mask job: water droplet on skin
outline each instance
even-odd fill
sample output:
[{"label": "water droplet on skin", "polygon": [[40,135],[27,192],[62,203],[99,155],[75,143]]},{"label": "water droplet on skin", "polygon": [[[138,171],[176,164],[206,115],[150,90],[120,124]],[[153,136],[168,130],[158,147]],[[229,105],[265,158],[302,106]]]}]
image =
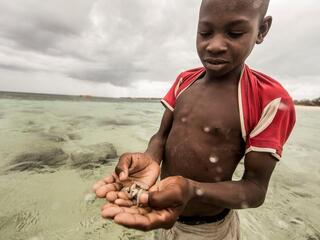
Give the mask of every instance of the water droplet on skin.
[{"label": "water droplet on skin", "polygon": [[204,127],[203,130],[205,133],[209,133],[210,131],[210,127]]},{"label": "water droplet on skin", "polygon": [[202,196],[204,194],[203,190],[199,189],[198,190],[197,188],[196,193],[198,196]]},{"label": "water droplet on skin", "polygon": [[209,159],[210,162],[213,163],[217,163],[218,162],[218,158],[213,156],[212,155]]},{"label": "water droplet on skin", "polygon": [[187,123],[187,118],[184,117],[180,120],[185,123],[186,121]]},{"label": "water droplet on skin", "polygon": [[220,182],[222,179],[219,177],[215,177],[215,181],[218,182]]},{"label": "water droplet on skin", "polygon": [[244,201],[244,202],[241,203],[241,208],[244,209],[249,208],[249,204],[248,203]]},{"label": "water droplet on skin", "polygon": [[223,171],[221,167],[217,167],[216,170],[218,173],[222,173],[222,171]]}]

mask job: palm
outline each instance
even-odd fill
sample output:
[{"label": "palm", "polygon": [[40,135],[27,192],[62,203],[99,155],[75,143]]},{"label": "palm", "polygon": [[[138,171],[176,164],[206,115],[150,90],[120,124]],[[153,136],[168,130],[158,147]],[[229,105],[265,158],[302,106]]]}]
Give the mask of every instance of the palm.
[{"label": "palm", "polygon": [[158,177],[160,172],[160,168],[159,164],[152,159],[149,155],[142,153],[133,153],[135,154],[130,154],[129,158],[131,158],[131,165],[129,168],[129,172],[128,176],[129,180],[147,185],[148,188],[154,185],[157,180]]},{"label": "palm", "polygon": [[140,203],[147,207],[135,206],[125,195],[123,199],[118,199],[115,203],[117,204],[110,203],[105,205],[102,210],[102,217],[114,219],[115,222],[124,226],[141,230],[150,230],[158,228],[168,228],[172,227],[178,217],[183,211],[191,196],[191,192],[189,182],[183,177],[176,176],[167,178],[159,182],[149,189],[149,197],[147,198],[141,197]]},{"label": "palm", "polygon": [[129,186],[135,182],[148,189],[155,184],[159,175],[160,171],[160,167],[158,163],[149,155],[145,153],[128,153],[121,156],[115,170],[117,174],[114,174],[103,179],[94,184],[93,189],[98,197],[102,198],[107,197],[107,200],[112,202],[121,197],[121,192],[119,196],[119,191],[125,186]]},{"label": "palm", "polygon": [[133,207],[121,207],[115,204],[109,203],[104,206],[102,210],[102,216],[106,218],[111,218],[117,223],[126,227],[130,228],[134,228],[140,230],[147,231],[159,228],[165,228],[169,229],[173,226],[176,220],[181,213],[181,210],[174,208],[170,208],[158,210],[153,209],[149,208],[144,208],[135,206]]}]

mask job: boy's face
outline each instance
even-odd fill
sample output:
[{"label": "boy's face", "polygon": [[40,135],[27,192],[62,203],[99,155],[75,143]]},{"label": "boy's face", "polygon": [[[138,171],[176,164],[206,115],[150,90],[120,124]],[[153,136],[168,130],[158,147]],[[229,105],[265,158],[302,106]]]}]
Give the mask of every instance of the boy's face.
[{"label": "boy's face", "polygon": [[261,12],[256,3],[254,4],[255,1],[245,0],[203,0],[199,16],[197,40],[197,49],[199,57],[207,71],[214,77],[220,77],[232,71],[243,64],[251,52],[256,42],[260,43],[258,38],[261,21]]}]

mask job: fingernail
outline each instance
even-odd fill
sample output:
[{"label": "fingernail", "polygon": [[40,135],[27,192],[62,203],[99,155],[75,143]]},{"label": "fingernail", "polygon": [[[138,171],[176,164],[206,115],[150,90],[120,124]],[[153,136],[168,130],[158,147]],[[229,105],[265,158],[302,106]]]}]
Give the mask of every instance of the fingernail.
[{"label": "fingernail", "polygon": [[139,200],[141,201],[138,201],[142,204],[147,205],[148,203],[149,194],[146,192],[141,194]]},{"label": "fingernail", "polygon": [[122,181],[125,177],[125,173],[123,172],[121,172],[119,176]]}]

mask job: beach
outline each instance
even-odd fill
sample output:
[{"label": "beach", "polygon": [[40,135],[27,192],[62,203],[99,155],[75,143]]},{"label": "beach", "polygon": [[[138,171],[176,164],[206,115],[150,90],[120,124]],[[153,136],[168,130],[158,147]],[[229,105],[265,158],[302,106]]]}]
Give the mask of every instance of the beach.
[{"label": "beach", "polygon": [[[4,98],[0,95],[0,239],[25,239],[29,240],[74,239],[152,239],[154,232],[147,233],[126,229],[100,217],[100,207],[105,201],[101,199],[94,199],[91,189],[92,183],[112,172],[118,158],[122,153],[132,151],[144,151],[150,138],[158,129],[164,108],[158,100],[110,99],[73,98],[67,99],[60,97],[36,97],[31,94],[19,97],[8,94]],[[319,215],[320,203],[320,165],[318,161],[320,157],[319,139],[320,135],[320,108],[297,106],[297,125],[284,149],[283,159],[278,163],[271,180],[267,198],[263,206],[257,209],[240,210],[241,232],[245,240],[293,239],[320,240],[320,219]],[[243,171],[243,164],[240,164],[233,178],[239,180]]]}]

